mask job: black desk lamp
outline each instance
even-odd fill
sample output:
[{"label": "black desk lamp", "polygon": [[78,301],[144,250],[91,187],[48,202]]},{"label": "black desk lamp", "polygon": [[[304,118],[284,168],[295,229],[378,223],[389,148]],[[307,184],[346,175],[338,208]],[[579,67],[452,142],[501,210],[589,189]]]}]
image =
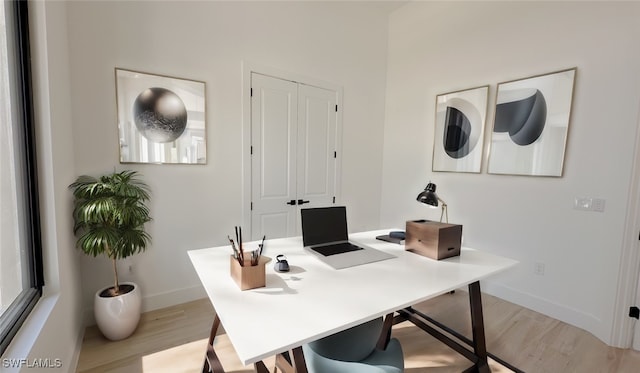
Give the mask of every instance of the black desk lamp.
[{"label": "black desk lamp", "polygon": [[[422,219],[424,220],[406,221],[406,227],[405,250],[411,251],[424,256],[437,260],[459,255],[460,253],[462,238],[462,225],[456,224],[449,224],[447,205],[436,193],[436,185],[430,182],[425,188],[417,197],[417,201],[424,203],[434,208],[441,204],[442,208],[440,223]],[[446,225],[441,222],[446,215]]]},{"label": "black desk lamp", "polygon": [[436,185],[430,182],[429,182],[425,188],[417,197],[417,201],[421,202],[433,207],[437,207],[440,202],[442,207],[440,222],[441,222],[444,215],[446,218],[446,223],[448,223],[448,211],[447,204],[440,198],[439,198],[435,192],[436,190]]}]

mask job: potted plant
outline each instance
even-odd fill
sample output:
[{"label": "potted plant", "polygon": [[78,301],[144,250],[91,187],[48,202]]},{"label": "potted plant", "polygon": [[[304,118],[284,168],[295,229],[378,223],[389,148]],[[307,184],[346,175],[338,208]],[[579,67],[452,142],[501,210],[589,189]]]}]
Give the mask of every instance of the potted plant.
[{"label": "potted plant", "polygon": [[144,229],[144,224],[150,221],[149,210],[145,204],[149,199],[149,187],[139,179],[136,171],[127,170],[104,175],[98,178],[82,175],[68,187],[73,190],[74,202],[73,216],[74,220],[74,233],[77,238],[76,246],[86,254],[94,256],[105,255],[112,261],[114,276],[114,284],[95,293],[94,301],[94,313],[97,325],[105,337],[112,340],[119,340],[128,337],[136,328],[140,318],[141,304],[141,295],[136,283],[119,283],[116,263],[118,259],[122,259],[145,250],[150,239],[149,235]]}]

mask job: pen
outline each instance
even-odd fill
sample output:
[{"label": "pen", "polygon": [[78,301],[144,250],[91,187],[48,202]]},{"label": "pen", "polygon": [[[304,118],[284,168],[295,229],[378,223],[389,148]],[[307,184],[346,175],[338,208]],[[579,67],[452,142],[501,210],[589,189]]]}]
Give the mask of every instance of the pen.
[{"label": "pen", "polygon": [[238,261],[242,266],[242,261],[241,263],[240,258],[237,248],[236,250],[235,242],[228,236],[228,238],[231,244],[233,252],[234,252],[234,258],[238,260]]},{"label": "pen", "polygon": [[263,250],[265,238],[266,238],[266,235],[263,235],[262,241],[260,245],[259,244],[259,248],[258,257],[260,257]]},{"label": "pen", "polygon": [[254,266],[258,265],[259,259],[259,255],[258,250],[255,250],[251,252],[251,262],[252,266]]},{"label": "pen", "polygon": [[241,226],[237,228],[239,236],[238,241],[240,255],[242,262],[243,265],[244,263],[244,253],[243,248],[242,233]]}]

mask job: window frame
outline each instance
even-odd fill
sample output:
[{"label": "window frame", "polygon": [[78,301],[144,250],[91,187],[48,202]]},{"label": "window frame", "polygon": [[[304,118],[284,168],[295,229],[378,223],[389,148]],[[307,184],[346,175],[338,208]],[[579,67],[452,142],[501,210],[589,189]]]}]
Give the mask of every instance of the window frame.
[{"label": "window frame", "polygon": [[28,1],[23,0],[12,2],[4,2],[11,4],[6,14],[13,17],[15,54],[17,59],[15,65],[18,84],[15,90],[18,97],[19,107],[18,123],[11,123],[15,130],[22,131],[23,146],[22,165],[26,168],[22,186],[25,188],[25,202],[22,207],[26,218],[21,222],[25,225],[27,262],[22,264],[24,270],[28,270],[29,284],[12,303],[0,317],[0,355],[2,355],[41,296],[44,283],[42,245],[40,219],[36,140],[32,84],[31,59],[29,35]]}]

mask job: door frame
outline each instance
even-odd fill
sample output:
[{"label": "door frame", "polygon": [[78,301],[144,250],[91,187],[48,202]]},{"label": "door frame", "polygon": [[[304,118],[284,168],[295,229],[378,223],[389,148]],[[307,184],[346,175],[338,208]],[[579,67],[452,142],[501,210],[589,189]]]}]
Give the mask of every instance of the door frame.
[{"label": "door frame", "polygon": [[627,207],[618,278],[613,320],[610,341],[612,346],[622,348],[628,348],[640,346],[640,341],[633,341],[635,331],[634,328],[639,328],[638,321],[628,316],[630,306],[640,306],[640,239],[639,235],[640,231],[640,110],[638,116],[638,124],[636,128],[636,134],[634,154],[631,170],[631,176],[629,190],[627,198]]},{"label": "door frame", "polygon": [[341,201],[342,149],[343,91],[342,86],[315,78],[247,61],[241,61],[241,80],[242,140],[242,185],[241,212],[243,229],[249,229],[249,238],[251,233],[251,182],[252,178],[251,169],[251,74],[256,73],[329,90],[337,92],[336,102],[339,108],[337,113],[336,124],[338,137],[336,145],[338,152],[335,173],[335,181],[336,204]]}]

